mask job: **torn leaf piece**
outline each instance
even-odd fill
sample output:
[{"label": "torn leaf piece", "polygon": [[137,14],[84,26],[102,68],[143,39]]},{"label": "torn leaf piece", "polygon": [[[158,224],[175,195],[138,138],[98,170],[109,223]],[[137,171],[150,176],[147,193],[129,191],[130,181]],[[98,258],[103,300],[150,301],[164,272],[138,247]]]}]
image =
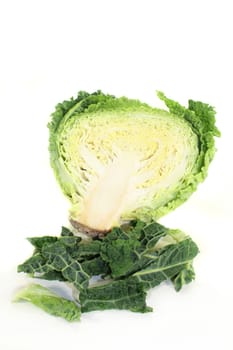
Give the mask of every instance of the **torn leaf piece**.
[{"label": "torn leaf piece", "polygon": [[75,302],[66,299],[56,294],[50,290],[38,284],[31,284],[18,292],[14,300],[15,302],[26,301],[30,302],[36,306],[42,309],[48,313],[55,316],[61,317],[71,322],[79,321],[80,319],[81,311]]},{"label": "torn leaf piece", "polygon": [[110,309],[129,310],[135,312],[139,312],[143,313],[147,312],[152,311],[152,308],[147,306],[145,301],[146,297],[146,293],[143,289],[143,285],[135,281],[131,281],[126,279],[126,280],[113,281],[102,285],[97,287],[91,287],[87,289],[80,292],[79,299],[81,304],[81,308],[82,312],[87,312],[95,310],[105,310]]}]

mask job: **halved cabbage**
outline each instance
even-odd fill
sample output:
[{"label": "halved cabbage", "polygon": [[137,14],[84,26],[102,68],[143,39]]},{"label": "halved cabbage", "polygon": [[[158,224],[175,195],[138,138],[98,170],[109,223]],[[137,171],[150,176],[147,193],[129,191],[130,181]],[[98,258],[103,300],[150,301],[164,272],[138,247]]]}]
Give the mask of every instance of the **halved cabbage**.
[{"label": "halved cabbage", "polygon": [[160,91],[158,95],[168,107],[169,111],[162,110],[151,107],[137,100],[128,99],[124,97],[118,98],[98,91],[92,94],[80,92],[77,98],[58,104],[49,124],[50,134],[50,145],[51,163],[58,181],[64,193],[71,200],[70,220],[76,226],[85,227],[87,230],[101,232],[109,231],[113,226],[117,226],[134,219],[139,219],[145,221],[156,220],[182,203],[196,190],[197,184],[206,178],[208,166],[215,152],[214,137],[219,135],[219,131],[215,126],[215,113],[213,108],[206,104],[190,100],[188,109],[167,98]]}]

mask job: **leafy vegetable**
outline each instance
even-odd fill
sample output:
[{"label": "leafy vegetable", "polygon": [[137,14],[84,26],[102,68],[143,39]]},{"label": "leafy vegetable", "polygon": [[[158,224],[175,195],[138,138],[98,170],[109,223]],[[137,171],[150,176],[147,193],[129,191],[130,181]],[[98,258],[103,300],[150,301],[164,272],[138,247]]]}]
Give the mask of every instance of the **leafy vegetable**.
[{"label": "leafy vegetable", "polygon": [[[82,268],[81,264],[77,260],[73,259],[72,255],[73,251],[76,247],[77,243],[80,242],[80,238],[75,236],[71,237],[65,237],[69,239],[74,239],[72,246],[70,243],[67,247],[67,242],[62,236],[58,239],[56,238],[52,244],[43,238],[36,238],[37,244],[41,245],[41,253],[36,253],[22,264],[18,266],[18,272],[26,272],[36,276],[35,274],[45,273],[46,274],[38,277],[44,277],[49,273],[49,279],[51,279],[51,271],[54,277],[59,276],[59,280],[64,279],[74,284],[74,286],[81,289],[88,285],[89,276]],[[28,239],[31,241],[34,243],[34,240]],[[54,272],[60,273],[55,275]]]},{"label": "leafy vegetable", "polygon": [[30,284],[19,292],[16,297],[14,301],[28,301],[32,303],[47,312],[52,315],[57,316],[64,318],[68,321],[72,322],[75,321],[79,321],[81,313],[80,309],[75,302],[67,300],[57,295],[46,288],[40,285],[36,284]]},{"label": "leafy vegetable", "polygon": [[112,226],[119,226],[134,219],[148,222],[156,220],[182,203],[195,191],[199,182],[203,181],[206,176],[209,164],[215,154],[214,136],[218,136],[219,132],[215,125],[215,113],[213,108],[207,104],[190,100],[187,109],[159,92],[158,97],[164,101],[170,111],[161,110],[151,107],[144,103],[124,97],[118,98],[98,91],[92,94],[81,91],[75,99],[58,104],[49,124],[50,136],[50,147],[51,163],[56,177],[64,193],[71,201],[70,217],[72,224],[94,235],[111,230]]},{"label": "leafy vegetable", "polygon": [[155,221],[181,204],[196,190],[198,184],[206,178],[209,164],[215,153],[214,137],[221,135],[215,125],[215,112],[213,107],[201,102],[190,100],[187,108],[168,98],[162,93],[158,91],[158,97],[163,100],[168,110],[157,109],[139,101],[124,97],[116,98],[98,91],[91,94],[81,91],[78,96],[57,105],[49,124],[50,137],[49,144],[51,164],[57,179],[64,193],[71,201],[70,218],[71,225],[80,232],[88,234],[82,238],[74,234],[70,229],[63,226],[59,237],[49,236],[27,238],[34,248],[33,255],[18,267],[18,272],[26,272],[33,278],[48,280],[57,280],[62,286],[65,282],[72,288],[74,301],[67,300],[58,296],[40,285],[33,284],[20,292],[16,299],[30,301],[51,314],[63,317],[71,321],[79,319],[80,313],[95,310],[122,309],[145,313],[153,310],[146,303],[147,291],[165,281],[170,281],[177,292],[195,278],[193,260],[198,253],[198,248],[191,238],[181,231],[169,229]]},{"label": "leafy vegetable", "polygon": [[[76,300],[79,304],[82,312],[94,310],[117,309],[125,309],[137,312],[147,312],[152,310],[146,303],[146,291],[166,280],[170,280],[174,285],[176,290],[180,290],[183,285],[190,282],[194,279],[194,273],[192,267],[192,262],[198,251],[196,244],[180,230],[171,230],[155,222],[147,223],[139,221],[133,221],[127,226],[113,228],[108,235],[94,239],[82,239],[73,235],[56,237],[52,240],[44,237],[37,237],[29,240],[36,248],[33,255],[22,264],[18,266],[18,271],[29,273],[31,277],[68,282],[76,292]],[[70,240],[68,245],[66,238]],[[40,246],[40,252],[37,251]]]},{"label": "leafy vegetable", "polygon": [[[158,254],[147,255],[151,258],[151,262],[146,268],[136,272],[133,276],[141,282],[143,283],[145,289],[148,289],[154,287],[159,284],[164,280],[173,278],[187,269],[187,265],[192,263],[193,258],[198,254],[198,249],[195,243],[189,238],[188,238],[178,243],[173,245],[169,245],[163,248]],[[181,284],[192,281],[183,279],[180,283]]]},{"label": "leafy vegetable", "polygon": [[135,281],[127,280],[121,280],[117,281],[114,281],[105,285],[87,289],[83,291],[81,291],[79,299],[82,306],[82,312],[86,312],[96,310],[117,309],[121,310],[124,309],[129,310],[135,312],[145,312],[152,311],[152,308],[148,307],[145,300],[146,294],[143,288],[143,285]]}]

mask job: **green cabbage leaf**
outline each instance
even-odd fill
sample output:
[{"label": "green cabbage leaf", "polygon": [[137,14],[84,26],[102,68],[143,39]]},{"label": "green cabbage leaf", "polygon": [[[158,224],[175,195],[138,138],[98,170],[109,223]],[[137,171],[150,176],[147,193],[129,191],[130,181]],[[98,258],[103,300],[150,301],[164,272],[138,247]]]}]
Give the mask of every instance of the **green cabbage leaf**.
[{"label": "green cabbage leaf", "polygon": [[46,312],[54,316],[60,317],[70,322],[75,322],[80,320],[81,311],[77,304],[73,301],[64,298],[58,295],[49,289],[38,284],[29,284],[18,292],[17,296],[15,297],[14,302],[30,302],[36,306],[40,308]]}]

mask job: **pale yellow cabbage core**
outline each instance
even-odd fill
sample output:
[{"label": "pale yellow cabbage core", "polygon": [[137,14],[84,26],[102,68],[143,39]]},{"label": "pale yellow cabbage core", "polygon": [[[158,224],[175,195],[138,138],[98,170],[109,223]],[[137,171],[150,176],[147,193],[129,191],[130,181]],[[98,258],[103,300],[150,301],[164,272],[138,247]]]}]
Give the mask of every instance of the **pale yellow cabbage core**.
[{"label": "pale yellow cabbage core", "polygon": [[97,230],[107,230],[123,221],[133,219],[137,212],[146,208],[152,210],[172,199],[174,192],[187,175],[191,172],[198,154],[197,138],[187,123],[182,119],[168,115],[155,115],[143,112],[124,112],[120,113],[112,112],[97,115],[84,115],[67,124],[60,138],[60,152],[63,156],[66,172],[72,177],[76,190],[72,197],[73,203],[71,210],[71,218],[84,225]]}]

